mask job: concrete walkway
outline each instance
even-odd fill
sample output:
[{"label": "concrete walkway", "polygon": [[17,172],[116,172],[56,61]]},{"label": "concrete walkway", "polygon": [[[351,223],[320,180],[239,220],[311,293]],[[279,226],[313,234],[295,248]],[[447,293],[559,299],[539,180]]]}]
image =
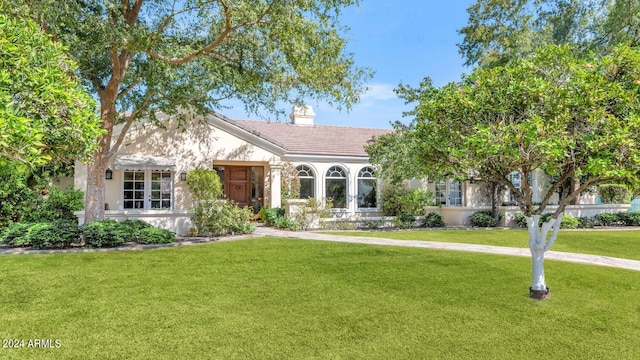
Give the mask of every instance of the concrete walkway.
[{"label": "concrete walkway", "polygon": [[[316,233],[312,232],[298,232],[286,231],[265,227],[258,227],[253,235],[263,236],[292,238],[349,243],[426,248],[459,251],[484,253],[527,257],[532,257],[528,248],[517,248],[497,246],[427,241],[418,241],[389,239],[369,237],[334,235]],[[549,251],[545,253],[545,259],[604,266],[640,271],[640,261],[595,255]]]},{"label": "concrete walkway", "polygon": [[[518,248],[483,245],[426,241],[397,240],[381,238],[324,234],[302,231],[298,232],[286,231],[262,226],[258,226],[254,234],[246,235],[230,236],[215,238],[181,240],[171,244],[126,246],[113,248],[83,248],[55,250],[55,249],[40,250],[0,247],[0,255],[41,254],[122,251],[130,251],[182,246],[186,246],[210,242],[229,241],[259,237],[275,237],[337,242],[392,246],[400,246],[483,253],[527,257],[531,256],[529,248]],[[604,256],[548,251],[545,255],[545,259],[604,266],[640,271],[640,261],[609,257]]]}]

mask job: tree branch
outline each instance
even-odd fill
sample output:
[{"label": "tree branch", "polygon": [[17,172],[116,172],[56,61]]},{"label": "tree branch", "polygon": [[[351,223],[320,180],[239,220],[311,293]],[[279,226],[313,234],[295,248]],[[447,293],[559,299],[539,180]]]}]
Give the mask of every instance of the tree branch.
[{"label": "tree branch", "polygon": [[231,19],[232,15],[225,1],[219,1],[224,10],[225,18],[225,28],[219,36],[214,41],[197,51],[180,58],[175,57],[171,58],[159,54],[150,49],[143,50],[145,53],[154,59],[175,65],[179,65],[184,64],[204,54],[207,54],[217,47],[232,33],[241,28],[248,27],[262,23],[267,24],[263,19],[270,12],[273,3],[270,3],[266,10],[256,19],[252,21],[248,21],[234,26],[231,25]]}]

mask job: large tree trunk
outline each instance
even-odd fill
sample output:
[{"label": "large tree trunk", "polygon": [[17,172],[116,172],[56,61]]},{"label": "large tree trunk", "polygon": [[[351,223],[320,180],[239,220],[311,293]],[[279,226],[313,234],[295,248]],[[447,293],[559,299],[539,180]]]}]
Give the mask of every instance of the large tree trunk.
[{"label": "large tree trunk", "polygon": [[[539,228],[540,215],[534,215],[527,218],[527,224],[529,235],[529,246],[532,256],[532,283],[530,289],[530,297],[537,299],[545,299],[549,297],[550,293],[546,283],[544,271],[544,254],[551,246],[557,237],[563,215],[561,213],[557,219],[551,219],[549,222],[543,223],[541,228]],[[547,238],[548,232],[553,228],[553,230],[548,240]]]},{"label": "large tree trunk", "polygon": [[84,223],[87,224],[94,221],[104,219],[105,201],[105,195],[104,191],[105,187],[105,173],[108,161],[104,161],[101,153],[97,153],[94,157],[94,163],[87,165],[87,183],[85,201],[85,214]]}]

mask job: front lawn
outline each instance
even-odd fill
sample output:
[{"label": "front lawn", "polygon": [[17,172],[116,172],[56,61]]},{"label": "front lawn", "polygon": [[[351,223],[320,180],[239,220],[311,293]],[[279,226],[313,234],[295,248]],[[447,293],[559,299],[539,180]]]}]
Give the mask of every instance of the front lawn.
[{"label": "front lawn", "polygon": [[640,272],[594,266],[546,261],[546,274],[553,296],[544,302],[529,299],[530,260],[525,258],[423,249],[270,238],[260,238],[154,250],[44,255],[16,255],[0,257],[0,334],[2,339],[59,339],[60,348],[0,348],[1,359],[473,359],[632,359],[640,353],[640,310]]},{"label": "front lawn", "polygon": [[[338,232],[324,232],[330,234],[350,236],[359,236],[394,239],[399,240],[412,240],[463,243],[512,247],[528,248],[528,233],[525,229],[499,230],[469,229],[471,230],[420,230],[398,231],[360,231]],[[615,230],[609,231],[597,230],[560,230],[557,240],[549,250],[556,251],[601,255],[636,260],[640,260],[640,230]]]}]

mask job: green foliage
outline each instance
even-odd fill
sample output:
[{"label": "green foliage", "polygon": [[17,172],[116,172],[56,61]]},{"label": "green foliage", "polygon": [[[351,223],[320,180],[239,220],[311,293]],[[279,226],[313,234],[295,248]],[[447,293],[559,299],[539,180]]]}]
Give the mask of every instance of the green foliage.
[{"label": "green foliage", "polygon": [[155,228],[150,226],[148,227],[140,228],[136,233],[135,242],[139,244],[160,244],[173,243],[175,240],[175,234],[172,232],[165,229]]},{"label": "green foliage", "polygon": [[[53,42],[28,16],[9,16],[4,5],[0,4],[0,84],[0,165],[7,163],[23,166],[41,165],[50,161],[68,161],[76,157],[82,157],[97,149],[98,145],[94,140],[102,134],[95,101],[80,84],[76,76],[77,65],[66,56],[67,48],[63,47],[61,42]],[[19,6],[10,10],[19,12]]]},{"label": "green foliage", "polygon": [[277,218],[285,216],[285,209],[280,207],[274,208],[262,207],[259,212],[260,220],[266,224],[264,225],[270,226],[274,226]]},{"label": "green foliage", "polygon": [[219,236],[230,234],[243,234],[255,231],[255,227],[249,222],[253,220],[254,215],[252,209],[248,207],[240,208],[234,203],[220,200],[214,200],[212,201],[200,202],[195,208],[191,218],[198,231],[198,234],[204,235]]},{"label": "green foliage", "polygon": [[613,184],[603,184],[598,187],[598,194],[600,195],[601,199],[604,204],[628,204],[631,200],[631,193],[627,186],[623,185]]},{"label": "green foliage", "polygon": [[[529,57],[516,58],[502,66],[476,68],[459,82],[435,88],[427,78],[418,88],[400,87],[399,94],[408,101],[419,101],[413,112],[416,117],[415,131],[420,140],[420,156],[423,172],[435,178],[444,177],[465,178],[472,169],[478,177],[502,186],[516,186],[509,181],[509,173],[527,174],[538,169],[549,176],[546,193],[542,192],[540,205],[535,205],[529,190],[516,197],[516,202],[526,216],[543,213],[556,189],[568,179],[576,177],[581,179],[580,185],[572,192],[562,192],[558,203],[562,210],[571,198],[593,186],[614,181],[627,184],[640,182],[640,146],[637,137],[640,132],[638,86],[635,82],[640,78],[640,49],[622,46],[614,48],[608,55],[586,60],[576,56],[573,48],[552,46],[538,49]],[[531,188],[522,177],[523,186]]]},{"label": "green foliage", "polygon": [[[370,162],[376,165],[379,170],[379,176],[391,182],[391,184],[399,184],[404,180],[424,177],[423,169],[420,165],[421,161],[419,148],[421,143],[417,136],[413,125],[407,126],[400,122],[394,124],[394,132],[376,137],[369,144],[365,145],[365,149],[370,158]],[[390,185],[384,185],[383,190],[387,187]]]},{"label": "green foliage", "polygon": [[395,219],[394,220],[394,225],[399,228],[402,229],[407,229],[412,228],[416,220],[415,216],[411,214],[402,213],[398,215],[397,215]]},{"label": "green foliage", "polygon": [[485,211],[478,211],[473,214],[470,218],[472,226],[479,227],[493,227],[497,226],[495,218],[491,214],[489,210],[489,212]]},{"label": "green foliage", "polygon": [[578,220],[578,228],[593,228],[595,224],[595,222],[592,218],[586,217],[579,217]]},{"label": "green foliage", "polygon": [[527,221],[525,216],[521,213],[516,213],[514,217],[514,222],[521,228],[527,228]]},{"label": "green foliage", "polygon": [[446,225],[443,220],[443,218],[441,214],[436,212],[430,212],[426,214],[425,219],[423,225],[425,227],[431,228],[440,227],[445,227]]},{"label": "green foliage", "polygon": [[385,222],[384,220],[364,220],[366,221],[362,221],[360,226],[365,229],[377,229],[383,227]]},{"label": "green foliage", "polygon": [[79,242],[81,231],[76,222],[65,220],[58,220],[53,222],[46,222],[36,223],[29,227],[24,239],[25,243],[31,244],[32,247],[37,249],[52,248],[67,248],[72,242]]},{"label": "green foliage", "polygon": [[576,218],[570,215],[564,215],[562,219],[561,226],[561,228],[571,229],[575,229],[579,227],[580,221]]},{"label": "green foliage", "polygon": [[348,230],[353,230],[357,229],[357,224],[347,221],[324,221],[326,222],[321,222],[321,227],[322,229],[331,230],[339,230],[343,231]]},{"label": "green foliage", "polygon": [[124,229],[127,233],[134,234],[141,230],[149,228],[152,228],[153,226],[146,222],[142,220],[138,219],[128,219],[121,222],[119,222],[119,225],[124,228]]},{"label": "green foliage", "polygon": [[293,231],[297,231],[300,230],[300,224],[296,221],[286,216],[280,216],[275,219],[273,226],[277,227],[275,228],[288,229]]},{"label": "green foliage", "polygon": [[221,197],[223,193],[220,179],[216,171],[212,169],[208,169],[198,168],[188,173],[186,182],[192,195],[194,196],[197,201],[203,201],[216,200]]},{"label": "green foliage", "polygon": [[399,214],[410,214],[416,216],[420,216],[424,214],[424,208],[432,204],[433,201],[431,193],[427,190],[418,188],[409,190],[404,186],[400,184],[387,184],[383,186],[382,193],[382,208],[385,216],[395,216]]},{"label": "green foliage", "polygon": [[627,226],[640,226],[640,212],[623,212],[617,214],[620,221],[621,221]]},{"label": "green foliage", "polygon": [[594,219],[596,225],[605,226],[607,226],[616,225],[620,223],[620,218],[618,214],[606,213],[595,214]]},{"label": "green foliage", "polygon": [[51,222],[29,223],[15,223],[4,230],[0,238],[0,242],[12,247],[23,247],[30,246],[37,249],[54,248],[67,248],[71,244],[80,240],[81,231],[76,222],[62,219]]},{"label": "green foliage", "polygon": [[97,221],[87,224],[82,227],[82,231],[84,239],[86,245],[99,248],[120,246],[126,242],[131,238],[132,234],[129,233],[127,228],[122,226],[114,220],[108,219],[110,220],[103,220]]},{"label": "green foliage", "polygon": [[23,223],[14,223],[3,230],[0,237],[0,242],[6,245],[13,247],[26,246],[31,245],[26,242],[26,235],[30,227],[35,224]]},{"label": "green foliage", "polygon": [[281,173],[281,181],[280,185],[281,191],[281,197],[282,201],[289,199],[299,199],[301,186],[297,171],[295,166],[289,162],[285,162],[283,166]]},{"label": "green foliage", "polygon": [[80,210],[84,207],[84,199],[82,191],[71,187],[63,191],[55,186],[50,186],[40,192],[47,195],[41,195],[36,197],[30,211],[24,213],[22,221],[31,222],[37,222],[63,220],[77,222],[77,218],[73,212]]}]

